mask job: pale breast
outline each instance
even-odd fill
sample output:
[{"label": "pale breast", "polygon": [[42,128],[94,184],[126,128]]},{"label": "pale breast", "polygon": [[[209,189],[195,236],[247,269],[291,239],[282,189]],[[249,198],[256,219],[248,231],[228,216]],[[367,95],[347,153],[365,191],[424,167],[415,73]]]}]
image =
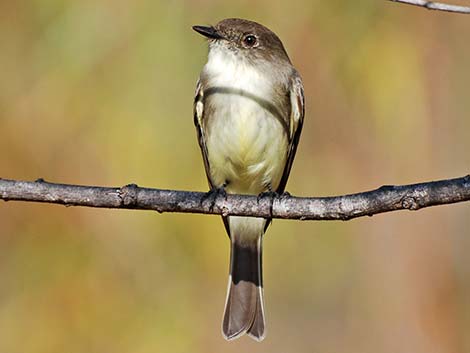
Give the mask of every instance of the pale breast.
[{"label": "pale breast", "polygon": [[[239,57],[215,49],[211,50],[208,61],[201,77],[205,80],[204,103],[204,130],[212,183],[218,187],[227,184],[227,191],[235,193],[257,193],[277,189],[285,166],[288,145],[286,119],[289,110],[280,110],[272,103],[275,84],[274,78],[241,61]],[[288,104],[279,104],[284,107]]]},{"label": "pale breast", "polygon": [[271,189],[275,190],[279,184],[286,162],[287,136],[284,128],[277,118],[257,102],[248,97],[234,93],[212,93],[207,99],[206,106],[211,113],[209,118],[206,122],[206,140],[212,180],[218,185],[228,184],[227,191],[239,193],[259,193]]}]

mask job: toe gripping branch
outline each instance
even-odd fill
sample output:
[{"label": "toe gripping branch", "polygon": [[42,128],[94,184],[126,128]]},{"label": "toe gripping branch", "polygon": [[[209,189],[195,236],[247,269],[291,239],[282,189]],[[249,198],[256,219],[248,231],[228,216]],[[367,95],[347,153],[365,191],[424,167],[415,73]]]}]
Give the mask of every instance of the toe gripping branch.
[{"label": "toe gripping branch", "polygon": [[201,207],[208,208],[209,212],[213,212],[216,205],[217,201],[220,197],[226,200],[227,193],[226,192],[224,187],[219,187],[221,188],[214,188],[207,192],[203,197],[201,201]]}]

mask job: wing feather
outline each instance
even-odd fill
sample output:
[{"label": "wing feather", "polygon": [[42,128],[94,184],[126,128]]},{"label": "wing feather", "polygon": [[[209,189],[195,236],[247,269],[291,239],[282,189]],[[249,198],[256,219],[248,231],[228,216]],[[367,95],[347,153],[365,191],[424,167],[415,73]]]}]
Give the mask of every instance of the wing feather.
[{"label": "wing feather", "polygon": [[203,129],[204,127],[204,93],[202,85],[199,79],[196,86],[196,89],[193,108],[194,123],[197,131],[198,140],[201,150],[204,162],[205,170],[209,185],[211,189],[214,187],[210,177],[210,167],[208,159],[208,152]]},{"label": "wing feather", "polygon": [[305,113],[305,106],[304,91],[302,81],[297,72],[292,79],[289,93],[290,97],[291,111],[289,125],[290,136],[289,137],[289,147],[287,155],[287,160],[279,186],[276,191],[280,193],[284,192],[291,169],[299,141]]}]

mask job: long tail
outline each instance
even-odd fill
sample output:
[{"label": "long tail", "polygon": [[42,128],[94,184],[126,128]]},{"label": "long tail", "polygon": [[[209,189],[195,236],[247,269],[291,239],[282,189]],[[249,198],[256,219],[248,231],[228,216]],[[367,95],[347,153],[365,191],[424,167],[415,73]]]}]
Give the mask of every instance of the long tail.
[{"label": "long tail", "polygon": [[264,339],[265,335],[265,323],[262,280],[262,267],[261,263],[262,249],[262,236],[264,232],[264,220],[253,218],[230,217],[231,249],[231,254],[230,275],[223,322],[223,333],[226,339],[230,340],[237,338],[246,333],[256,340],[260,341]]}]

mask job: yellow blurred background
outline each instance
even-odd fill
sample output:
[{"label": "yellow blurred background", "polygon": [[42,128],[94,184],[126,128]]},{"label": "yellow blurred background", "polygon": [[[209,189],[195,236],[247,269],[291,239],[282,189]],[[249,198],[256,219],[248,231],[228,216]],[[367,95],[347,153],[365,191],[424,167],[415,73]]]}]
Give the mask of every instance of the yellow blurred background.
[{"label": "yellow blurred background", "polygon": [[[386,184],[403,184],[468,175],[470,162],[470,45],[470,16],[432,12],[381,0],[351,1],[209,1],[91,0],[71,1],[49,0],[1,1],[0,11],[0,177],[25,180],[41,178],[54,182],[112,186],[134,183],[148,187],[191,190],[208,190],[192,119],[192,100],[196,80],[206,59],[206,42],[190,29],[193,24],[213,24],[226,17],[243,17],[263,23],[280,36],[305,83],[307,110],[303,134],[287,189],[294,195],[323,196],[365,191]],[[274,221],[264,240],[264,273],[269,336],[261,345],[245,338],[227,344],[220,331],[228,273],[229,245],[220,217],[101,209],[71,208],[43,204],[0,202],[0,353],[151,352],[271,352],[446,353],[470,351],[470,217],[468,204],[438,207],[415,212],[399,212],[345,222]]]}]

